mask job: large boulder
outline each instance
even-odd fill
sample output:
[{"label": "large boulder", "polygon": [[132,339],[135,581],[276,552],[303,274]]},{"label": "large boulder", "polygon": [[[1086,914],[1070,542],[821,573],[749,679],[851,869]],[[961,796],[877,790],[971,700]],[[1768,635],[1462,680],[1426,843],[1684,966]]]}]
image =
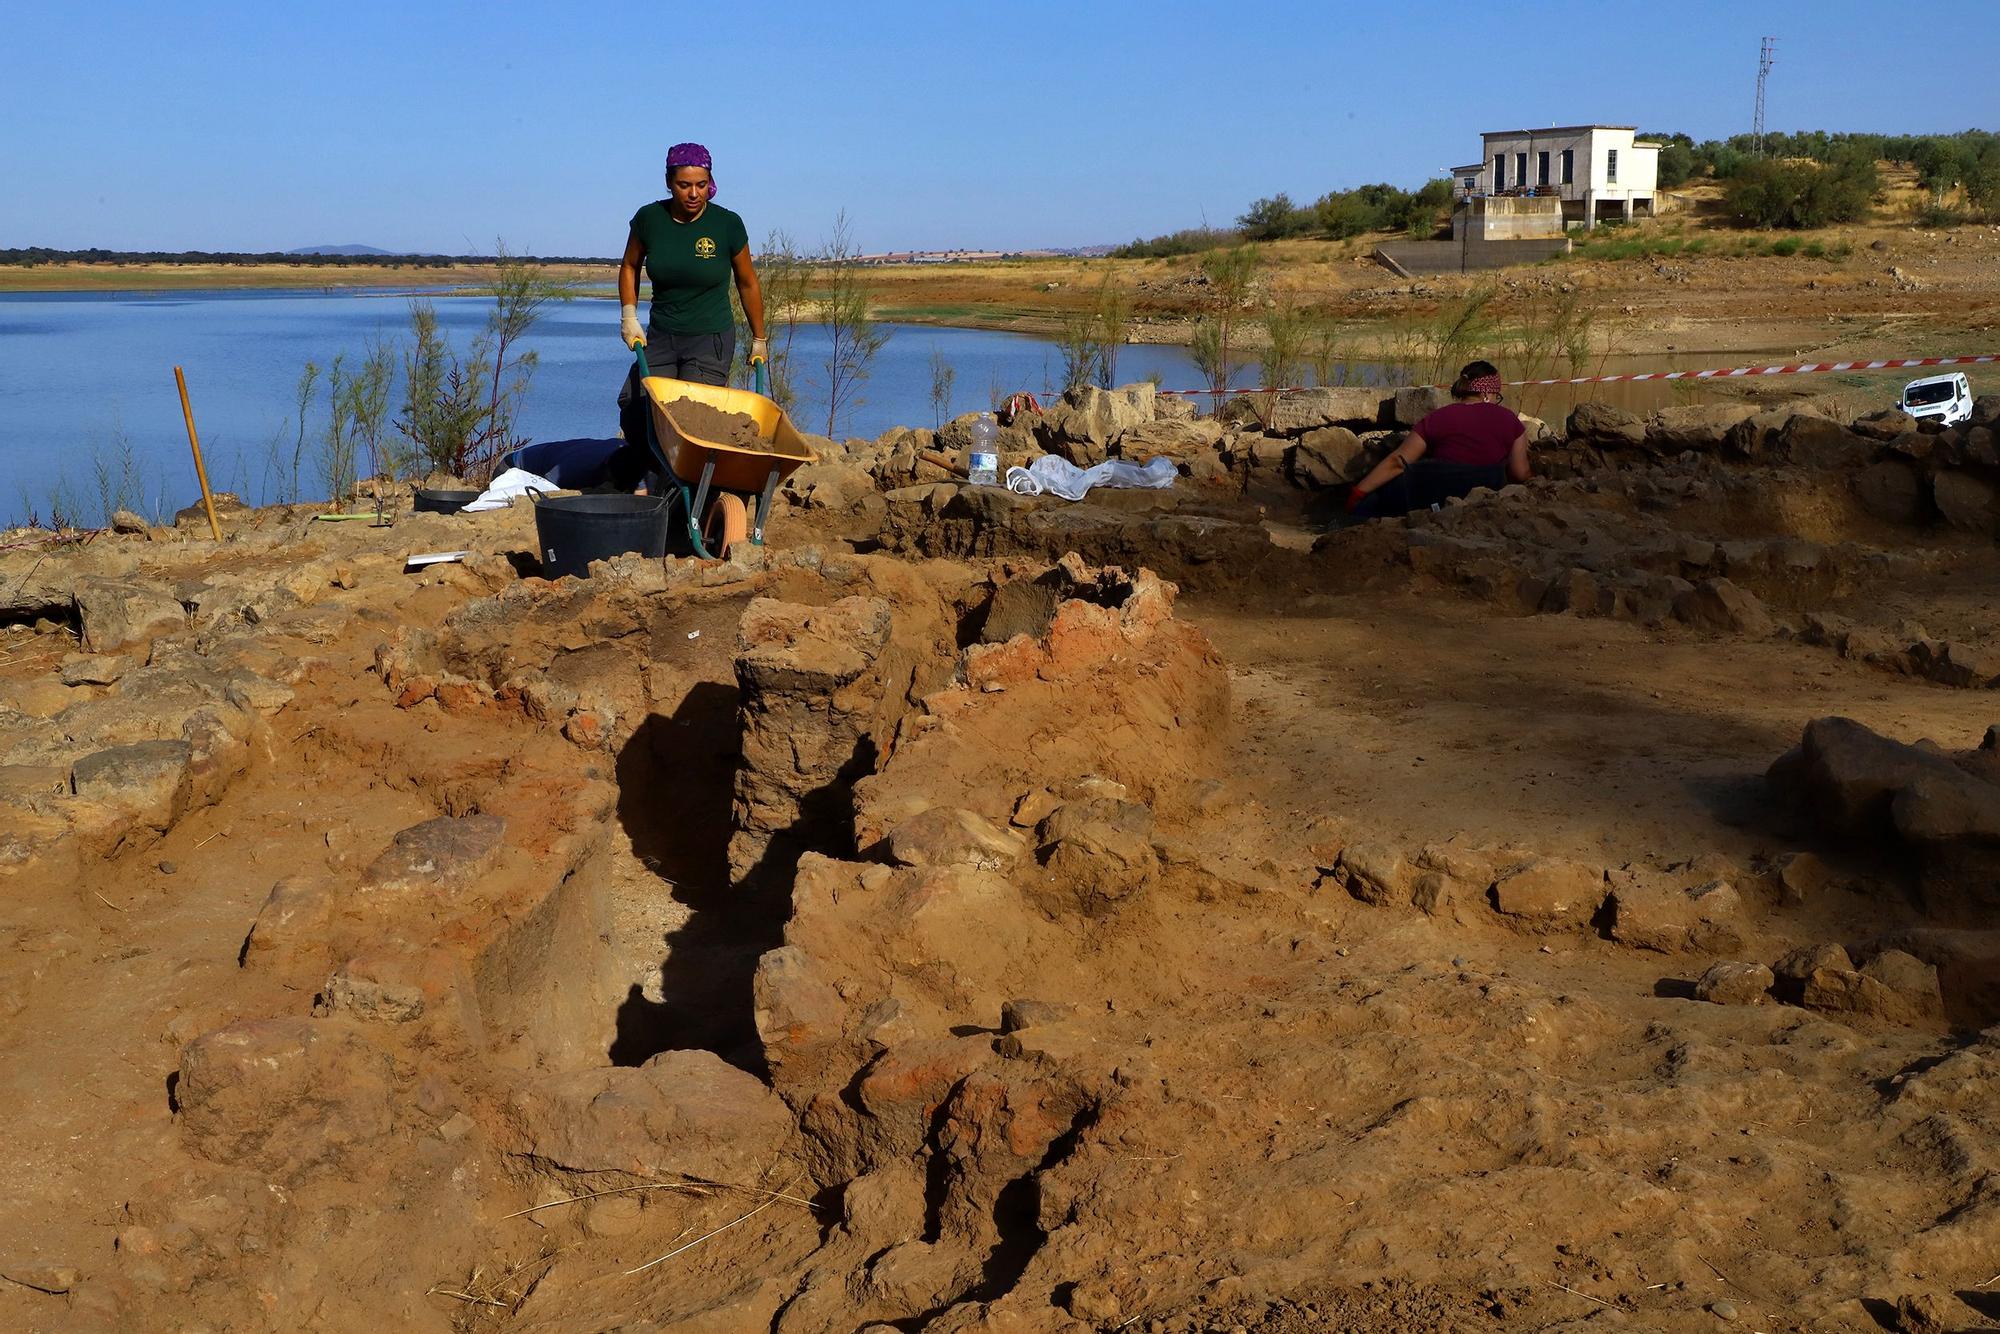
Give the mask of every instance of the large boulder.
[{"label": "large boulder", "polygon": [[794,497],[801,508],[811,511],[830,511],[838,515],[852,512],[871,502],[880,505],[879,491],[868,469],[849,462],[821,462],[800,468],[786,481],[786,493]]},{"label": "large boulder", "polygon": [[1858,972],[1829,966],[1814,969],[1804,977],[1799,1001],[1809,1008],[1837,1014],[1870,1017],[1903,1024],[1925,1023],[1943,1018],[1943,1002],[1937,969],[1898,950],[1886,950]]},{"label": "large boulder", "polygon": [[1563,929],[1591,921],[1608,893],[1602,869],[1554,858],[1537,858],[1499,877],[1492,887],[1492,904],[1501,914],[1526,927],[1537,930]]},{"label": "large boulder", "polygon": [[74,590],[75,609],[80,623],[84,648],[90,653],[110,653],[142,645],[159,636],[185,629],[188,623],[185,608],[177,598],[160,588],[94,576],[78,578]]},{"label": "large boulder", "polygon": [[1454,401],[1448,389],[1438,386],[1410,386],[1397,389],[1390,405],[1390,424],[1407,428],[1416,426],[1424,417]]},{"label": "large boulder", "polygon": [[1105,915],[1151,884],[1158,877],[1159,863],[1153,840],[1153,816],[1144,805],[1112,798],[1095,798],[1061,805],[1042,821],[1036,830],[1045,874],[1029,892],[1032,901],[1052,918]]},{"label": "large boulder", "polygon": [[1294,434],[1339,424],[1357,430],[1373,428],[1381,423],[1387,411],[1392,416],[1393,400],[1386,399],[1383,390],[1357,387],[1320,387],[1280,396],[1271,411],[1269,430],[1284,434]]},{"label": "large boulder", "polygon": [[1213,418],[1197,418],[1188,420],[1148,422],[1123,430],[1112,443],[1112,453],[1121,458],[1142,464],[1157,456],[1169,457],[1178,465],[1185,465],[1201,455],[1214,456],[1224,434],[1222,425]]},{"label": "large boulder", "polygon": [[1916,466],[1900,458],[1888,458],[1860,470],[1853,480],[1854,495],[1862,507],[1877,518],[1887,522],[1905,525],[1917,525],[1926,522],[1931,513],[1929,490],[1923,475]]},{"label": "large boulder", "polygon": [[1688,450],[1712,452],[1721,448],[1735,427],[1757,415],[1758,409],[1750,405],[1711,404],[1670,407],[1656,412],[1646,421],[1644,438],[1647,448],[1662,454],[1675,454]]},{"label": "large boulder", "polygon": [[1898,794],[1924,776],[1951,782],[1966,776],[1944,756],[1883,737],[1857,721],[1841,717],[1825,717],[1806,724],[1800,745],[1776,762],[1766,776],[1776,795],[1804,806],[1828,830],[1859,838],[1887,832],[1893,827],[1892,807]]},{"label": "large boulder", "polygon": [[1823,718],[1808,725],[1800,745],[1775,762],[1766,778],[1773,792],[1829,836],[1880,843],[1918,872],[1923,905],[1929,916],[1951,922],[1989,923],[2000,906],[2000,782],[1991,781],[1986,751],[1945,752],[1929,744],[1906,745],[1878,735],[1851,719]]},{"label": "large boulder", "polygon": [[461,817],[443,816],[400,830],[368,869],[363,886],[371,891],[452,891],[465,888],[493,863],[503,845],[507,822],[499,816],[471,815]]},{"label": "large boulder", "polygon": [[1996,518],[2000,518],[2000,492],[1991,481],[1964,471],[1948,470],[1937,474],[1933,480],[1933,494],[1937,508],[1951,527],[1990,538],[1996,532]]},{"label": "large boulder", "polygon": [[1989,469],[2000,468],[2000,438],[1996,438],[1993,428],[1983,425],[1968,425],[1964,427],[1963,453],[1965,462]]},{"label": "large boulder", "polygon": [[1290,479],[1298,486],[1315,488],[1337,486],[1359,480],[1365,455],[1363,443],[1354,432],[1339,426],[1329,426],[1310,431],[1301,437],[1288,455]]},{"label": "large boulder", "polygon": [[1691,626],[1740,634],[1753,638],[1767,638],[1775,629],[1775,622],[1758,598],[1726,578],[1717,577],[1704,580],[1674,600],[1674,615]]},{"label": "large boulder", "polygon": [[1873,453],[1874,442],[1851,431],[1839,423],[1820,417],[1799,414],[1792,417],[1780,432],[1776,444],[1791,462],[1799,466],[1816,469],[1835,469],[1860,465],[1867,462]]},{"label": "large boulder", "polygon": [[102,825],[105,833],[116,832],[122,837],[141,830],[157,833],[169,828],[188,808],[193,787],[194,752],[192,744],[184,738],[135,742],[100,750],[77,760],[71,770],[71,786],[79,802],[89,803],[98,817],[80,820],[84,826]]},{"label": "large boulder", "polygon": [[1582,402],[1573,409],[1567,421],[1567,436],[1602,449],[1638,448],[1644,445],[1646,438],[1646,424],[1631,413],[1604,403]]},{"label": "large boulder", "polygon": [[1918,420],[1897,408],[1887,408],[1856,419],[1852,424],[1853,431],[1868,438],[1880,441],[1890,441],[1918,430]]},{"label": "large boulder", "polygon": [[1906,652],[1917,674],[1939,683],[1960,688],[1988,689],[2000,678],[2000,652],[1959,641],[1924,639],[1911,644]]},{"label": "large boulder", "polygon": [[1031,423],[1034,437],[1041,450],[1060,454],[1083,467],[1107,458],[1112,441],[1126,431],[1154,420],[1157,390],[1151,382],[1141,382],[1110,390],[1085,385],[1068,391],[1049,410]]},{"label": "large boulder", "polygon": [[[211,498],[217,522],[225,526],[228,520],[250,514],[253,508],[235,494],[228,492],[214,492]],[[205,532],[208,528],[208,508],[205,502],[199,500],[175,512],[172,525],[178,529],[199,528]]]},{"label": "large boulder", "polygon": [[1626,868],[1608,873],[1612,909],[1611,934],[1614,940],[1631,947],[1671,953],[1689,950],[1716,951],[1734,948],[1742,942],[1738,922],[1742,907],[1740,895],[1727,881],[1715,880],[1687,889],[1667,875],[1644,868]]},{"label": "large boulder", "polygon": [[1801,406],[1781,406],[1758,411],[1739,422],[1731,428],[1724,442],[1725,451],[1743,457],[1755,456],[1775,446],[1786,426],[1796,417],[1802,416],[1827,419],[1825,411],[1808,404]]},{"label": "large boulder", "polygon": [[1725,1005],[1747,1005],[1759,1003],[1765,999],[1774,983],[1773,971],[1764,965],[1733,961],[1722,961],[1711,965],[1696,982],[1695,991],[1697,999]]},{"label": "large boulder", "polygon": [[295,961],[321,958],[326,951],[328,930],[333,919],[335,899],[330,883],[321,877],[300,874],[279,879],[259,911],[238,960],[244,966],[271,964],[287,965]]},{"label": "large boulder", "polygon": [[535,1156],[571,1171],[628,1173],[635,1176],[752,1185],[763,1180],[791,1136],[793,1120],[781,1099],[759,1079],[705,1050],[675,1050],[659,1054],[638,1067],[604,1067],[555,1076],[517,1092],[512,1102]]},{"label": "large boulder", "polygon": [[1004,871],[1023,858],[1028,850],[1025,839],[1011,830],[999,828],[977,814],[955,807],[935,806],[903,821],[892,830],[887,839],[889,860],[906,867],[966,865],[983,869]]},{"label": "large boulder", "polygon": [[1358,900],[1378,906],[1399,906],[1411,902],[1418,874],[1408,863],[1400,850],[1390,845],[1364,842],[1350,845],[1343,849],[1333,870],[1333,878]]},{"label": "large boulder", "polygon": [[1254,430],[1236,432],[1225,438],[1222,448],[1222,457],[1231,467],[1261,469],[1279,467],[1285,463],[1292,447],[1289,439],[1281,435],[1271,435]]}]

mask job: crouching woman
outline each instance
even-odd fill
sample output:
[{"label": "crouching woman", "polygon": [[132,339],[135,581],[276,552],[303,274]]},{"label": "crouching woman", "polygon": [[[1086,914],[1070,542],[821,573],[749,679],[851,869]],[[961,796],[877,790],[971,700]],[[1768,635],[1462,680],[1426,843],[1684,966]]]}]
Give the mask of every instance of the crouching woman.
[{"label": "crouching woman", "polygon": [[1358,518],[1392,517],[1427,508],[1480,487],[1498,488],[1509,482],[1524,482],[1531,476],[1526,429],[1521,419],[1502,403],[1502,384],[1496,367],[1484,360],[1465,365],[1451,389],[1454,402],[1425,416],[1397,448],[1352,488],[1345,508]]}]

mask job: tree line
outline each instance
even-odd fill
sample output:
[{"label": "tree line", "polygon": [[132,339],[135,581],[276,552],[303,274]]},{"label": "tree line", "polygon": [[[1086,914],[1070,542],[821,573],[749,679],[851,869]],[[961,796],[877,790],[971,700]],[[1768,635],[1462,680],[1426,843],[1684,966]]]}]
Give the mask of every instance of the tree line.
[{"label": "tree line", "polygon": [[1197,253],[1240,241],[1258,242],[1301,237],[1344,239],[1379,230],[1429,235],[1452,200],[1452,185],[1448,179],[1433,179],[1412,192],[1384,182],[1329,192],[1307,205],[1296,205],[1286,193],[1256,200],[1238,220],[1236,229],[1196,228],[1135,241],[1112,252],[1119,258],[1153,258]]},{"label": "tree line", "polygon": [[[1805,229],[1864,219],[1883,193],[1878,161],[1911,165],[1931,199],[1919,221],[1934,225],[1973,220],[2000,220],[2000,133],[1974,129],[1948,135],[1896,135],[1815,131],[1766,133],[1761,145],[1749,134],[1699,141],[1681,132],[1639,134],[1641,140],[1659,142],[1658,187],[1667,191],[1704,178],[1722,182],[1728,215],[1745,227]],[[1293,238],[1345,239],[1376,231],[1431,236],[1451,204],[1452,182],[1435,178],[1413,191],[1382,182],[1328,193],[1309,204],[1297,204],[1285,193],[1255,200],[1232,228],[1196,227],[1133,242],[1112,253],[1121,258],[1151,258],[1202,253],[1218,246]]]},{"label": "tree line", "polygon": [[2000,218],[2000,134],[1975,128],[1949,135],[1893,135],[1815,131],[1766,134],[1761,144],[1748,134],[1700,142],[1680,133],[1643,136],[1663,143],[1659,164],[1659,188],[1672,189],[1704,177],[1723,182],[1726,208],[1739,224],[1752,227],[1811,228],[1863,219],[1882,193],[1878,162],[1911,165],[1931,200],[1918,220],[1932,225]]}]

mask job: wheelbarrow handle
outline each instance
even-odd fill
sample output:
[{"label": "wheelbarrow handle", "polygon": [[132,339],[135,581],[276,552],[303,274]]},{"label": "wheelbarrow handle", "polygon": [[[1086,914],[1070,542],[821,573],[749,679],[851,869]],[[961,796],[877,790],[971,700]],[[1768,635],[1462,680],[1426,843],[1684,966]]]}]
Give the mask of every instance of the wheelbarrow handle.
[{"label": "wheelbarrow handle", "polygon": [[634,355],[639,374],[642,379],[650,377],[650,370],[645,354],[645,348],[643,342],[632,344],[632,351]]},{"label": "wheelbarrow handle", "polygon": [[761,396],[770,397],[768,366],[767,359],[760,358],[752,361],[754,377],[755,391]]}]

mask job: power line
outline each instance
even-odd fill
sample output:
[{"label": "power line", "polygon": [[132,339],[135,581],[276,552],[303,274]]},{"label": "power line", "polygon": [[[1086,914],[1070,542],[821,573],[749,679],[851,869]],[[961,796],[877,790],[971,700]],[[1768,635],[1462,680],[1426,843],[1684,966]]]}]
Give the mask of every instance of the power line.
[{"label": "power line", "polygon": [[1766,87],[1770,71],[1775,62],[1776,36],[1764,36],[1761,41],[1756,93],[1753,134],[1754,155],[1763,157],[1765,133]]}]

